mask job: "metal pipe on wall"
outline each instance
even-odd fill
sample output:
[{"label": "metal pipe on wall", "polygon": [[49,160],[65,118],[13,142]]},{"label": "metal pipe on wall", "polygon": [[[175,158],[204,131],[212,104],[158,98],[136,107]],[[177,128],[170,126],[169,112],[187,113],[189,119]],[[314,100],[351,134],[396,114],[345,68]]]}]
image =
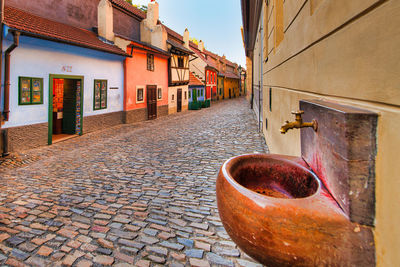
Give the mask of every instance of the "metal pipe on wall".
[{"label": "metal pipe on wall", "polygon": [[[0,0],[0,52],[0,71],[2,70],[3,54],[3,29],[4,9],[4,0]],[[7,130],[2,130],[1,132],[0,130],[1,136],[1,140],[0,145],[2,142],[2,147],[3,151],[2,156],[4,156],[8,155],[8,134]],[[1,89],[2,79],[2,75],[0,75],[0,103],[1,101],[1,93],[2,93]],[[3,118],[2,114],[0,112],[0,129],[2,128]]]},{"label": "metal pipe on wall", "polygon": [[[8,121],[9,120],[9,116],[10,110],[9,111],[10,93],[10,67],[11,53],[19,44],[19,40],[20,32],[14,31],[12,32],[14,41],[10,46],[5,52],[5,61],[4,80],[4,107],[3,111],[4,121]],[[2,157],[9,155],[8,140],[8,129],[5,129],[2,131],[3,147]]]},{"label": "metal pipe on wall", "polygon": [[9,111],[10,113],[9,106],[9,102],[10,82],[10,65],[11,53],[19,44],[19,40],[20,32],[14,31],[11,33],[13,34],[14,42],[10,46],[5,52],[5,73],[4,78],[5,76],[4,87],[4,108],[3,112],[5,121],[8,121],[9,117]]}]

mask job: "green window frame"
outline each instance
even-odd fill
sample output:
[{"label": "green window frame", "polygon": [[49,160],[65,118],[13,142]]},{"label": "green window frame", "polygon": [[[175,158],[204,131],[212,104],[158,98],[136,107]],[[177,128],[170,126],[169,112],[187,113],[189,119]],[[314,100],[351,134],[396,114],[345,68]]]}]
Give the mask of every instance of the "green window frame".
[{"label": "green window frame", "polygon": [[29,77],[21,77],[23,76],[19,77],[19,95],[18,99],[19,105],[36,105],[43,104],[43,78]]},{"label": "green window frame", "polygon": [[94,87],[93,104],[93,108],[94,110],[98,110],[107,109],[107,100],[108,88],[108,84],[107,80],[103,80],[97,79],[95,80],[94,81]]}]

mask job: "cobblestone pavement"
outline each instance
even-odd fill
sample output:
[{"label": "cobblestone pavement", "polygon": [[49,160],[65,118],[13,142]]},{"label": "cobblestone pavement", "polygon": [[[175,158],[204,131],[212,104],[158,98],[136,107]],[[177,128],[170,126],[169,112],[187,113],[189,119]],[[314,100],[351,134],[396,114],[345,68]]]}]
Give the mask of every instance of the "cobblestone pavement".
[{"label": "cobblestone pavement", "polygon": [[35,162],[28,161],[25,166],[9,168],[2,166],[0,173],[0,264],[11,266],[132,266],[258,266],[254,261],[237,248],[224,230],[218,215],[215,191],[216,174],[223,162],[232,156],[251,152],[268,152],[264,140],[257,132],[257,126],[245,99],[234,99],[215,104],[211,108],[177,114],[155,120],[132,125],[123,125],[99,132],[89,134],[50,146],[24,151],[25,157],[41,158]]}]

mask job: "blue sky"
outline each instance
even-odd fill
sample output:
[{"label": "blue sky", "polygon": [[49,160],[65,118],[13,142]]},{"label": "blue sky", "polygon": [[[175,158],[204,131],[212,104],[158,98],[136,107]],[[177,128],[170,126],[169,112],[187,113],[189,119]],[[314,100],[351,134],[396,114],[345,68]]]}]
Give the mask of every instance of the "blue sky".
[{"label": "blue sky", "polygon": [[[245,67],[245,57],[242,39],[240,29],[242,25],[241,11],[240,4],[240,0],[156,0],[159,4],[160,14],[160,20],[166,25],[182,35],[185,29],[188,28],[191,38],[194,37],[199,40],[203,40],[207,49],[222,56],[224,53],[228,59]],[[132,0],[133,4],[140,4],[147,5],[150,0]]]}]

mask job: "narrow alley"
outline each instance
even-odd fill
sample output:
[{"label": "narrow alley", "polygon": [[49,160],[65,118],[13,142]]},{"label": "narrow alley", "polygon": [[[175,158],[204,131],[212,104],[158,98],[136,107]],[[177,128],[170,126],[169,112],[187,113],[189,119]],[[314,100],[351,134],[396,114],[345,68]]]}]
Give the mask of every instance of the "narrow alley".
[{"label": "narrow alley", "polygon": [[48,146],[23,152],[29,163],[14,168],[12,164],[2,168],[0,190],[0,264],[19,266],[26,264],[32,266],[101,266],[105,265],[124,266],[136,265],[141,266],[182,266],[186,265],[203,266],[215,265],[230,266],[260,266],[237,248],[225,231],[219,219],[215,193],[215,182],[218,171],[223,162],[232,156],[255,152],[266,153],[268,150],[247,102],[242,97],[213,104],[211,108],[194,111],[188,111],[151,121],[118,126]]}]

